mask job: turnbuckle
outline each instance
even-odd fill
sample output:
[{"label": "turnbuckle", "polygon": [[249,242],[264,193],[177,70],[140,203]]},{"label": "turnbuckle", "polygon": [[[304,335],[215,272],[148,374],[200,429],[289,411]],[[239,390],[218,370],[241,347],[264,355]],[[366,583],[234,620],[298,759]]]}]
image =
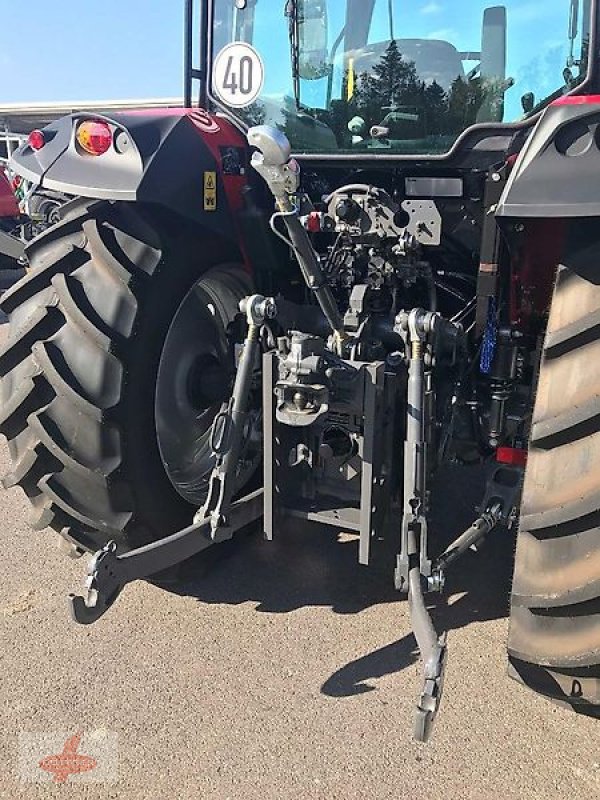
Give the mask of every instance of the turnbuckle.
[{"label": "turnbuckle", "polygon": [[275,302],[272,298],[266,298],[261,295],[253,295],[243,299],[240,303],[240,310],[246,315],[248,330],[239,361],[232,395],[226,409],[218,414],[214,421],[211,437],[211,445],[216,461],[209,480],[208,497],[196,515],[193,521],[198,522],[205,518],[210,519],[211,537],[215,539],[219,527],[227,524],[227,511],[235,490],[235,480],[248,417],[248,407],[254,372],[260,351],[260,330],[267,320],[273,320],[277,314]]}]

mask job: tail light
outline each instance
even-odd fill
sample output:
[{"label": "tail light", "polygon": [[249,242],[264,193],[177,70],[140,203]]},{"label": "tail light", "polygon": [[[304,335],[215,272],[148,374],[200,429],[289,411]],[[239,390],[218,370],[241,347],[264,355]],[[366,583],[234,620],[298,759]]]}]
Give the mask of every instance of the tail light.
[{"label": "tail light", "polygon": [[43,148],[46,142],[44,134],[41,130],[34,130],[29,134],[28,139],[28,144],[33,150],[37,151]]},{"label": "tail light", "polygon": [[104,154],[110,149],[113,141],[113,137],[111,129],[109,125],[102,121],[84,121],[78,126],[76,134],[76,139],[81,148],[86,152],[92,155],[96,156]]},{"label": "tail light", "polygon": [[527,463],[527,457],[528,453],[526,449],[510,447],[500,447],[497,449],[496,458],[498,463],[514,466],[525,467]]}]

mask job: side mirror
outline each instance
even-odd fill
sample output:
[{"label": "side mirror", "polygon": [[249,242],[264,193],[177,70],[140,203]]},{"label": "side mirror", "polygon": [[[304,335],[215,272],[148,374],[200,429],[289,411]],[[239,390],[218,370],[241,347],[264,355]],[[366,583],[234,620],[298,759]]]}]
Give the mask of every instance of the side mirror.
[{"label": "side mirror", "polygon": [[316,80],[329,75],[328,27],[327,6],[326,0],[297,0],[297,14],[299,61],[298,67],[299,77],[305,80]]},{"label": "side mirror", "polygon": [[535,106],[535,96],[533,92],[526,92],[521,98],[521,102],[522,108],[525,114],[528,114],[532,112]]},{"label": "side mirror", "polygon": [[482,79],[500,83],[506,81],[507,41],[507,17],[506,6],[497,6],[485,9],[483,19],[481,58],[480,72]]},{"label": "side mirror", "polygon": [[579,31],[579,24],[580,4],[579,0],[571,0],[569,19],[569,40],[573,42],[577,39]]}]

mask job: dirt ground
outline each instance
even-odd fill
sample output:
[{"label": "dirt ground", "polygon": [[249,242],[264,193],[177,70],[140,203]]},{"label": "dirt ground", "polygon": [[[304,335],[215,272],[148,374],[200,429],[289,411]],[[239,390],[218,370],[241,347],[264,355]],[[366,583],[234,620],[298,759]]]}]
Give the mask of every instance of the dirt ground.
[{"label": "dirt ground", "polygon": [[[404,798],[436,800],[539,798],[550,800],[600,797],[600,724],[554,706],[508,680],[504,655],[513,540],[499,533],[479,555],[469,554],[449,583],[446,601],[437,602],[436,624],[449,630],[449,658],[443,707],[431,744],[422,747],[411,740],[412,710],[420,685],[420,673],[406,607],[392,591],[390,576],[365,571],[356,565],[356,541],[321,531],[282,530],[272,544],[248,535],[185,570],[180,582],[168,591],[146,583],[130,584],[106,617],[91,627],[76,626],[67,615],[66,593],[80,588],[86,560],[70,561],[58,550],[54,533],[27,529],[28,505],[18,489],[0,493],[0,599],[2,728],[0,732],[0,798],[70,797],[183,798],[310,800],[315,798]],[[19,736],[62,731],[84,733],[82,747],[101,731],[112,735],[113,782],[86,783],[95,773],[74,775],[64,784],[25,782]],[[437,523],[448,537],[468,519],[472,509],[463,489],[448,483]],[[8,453],[2,444],[0,468],[8,469]]]}]

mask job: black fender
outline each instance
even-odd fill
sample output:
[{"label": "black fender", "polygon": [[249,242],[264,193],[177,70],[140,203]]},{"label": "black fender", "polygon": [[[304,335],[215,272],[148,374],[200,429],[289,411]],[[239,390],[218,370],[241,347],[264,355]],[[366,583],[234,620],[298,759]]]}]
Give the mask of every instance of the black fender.
[{"label": "black fender", "polygon": [[518,157],[496,210],[496,217],[501,224],[503,219],[550,218],[570,219],[600,217],[600,96],[566,96],[549,106],[536,126]]},{"label": "black fender", "polygon": [[[159,205],[230,239],[234,233],[234,216],[242,207],[244,189],[247,183],[247,146],[243,136],[230,122],[200,109],[169,108],[161,111],[151,110],[128,111],[110,116],[81,112],[60,118],[43,129],[45,145],[36,151],[27,142],[12,155],[11,168],[27,180],[46,189],[70,195],[109,200],[133,201]],[[84,152],[75,139],[77,128],[85,120],[101,120],[109,125],[113,133],[113,144],[106,153],[97,156]]]},{"label": "black fender", "polygon": [[4,256],[15,261],[17,261],[24,258],[25,250],[24,242],[20,239],[0,229],[0,257]]}]

